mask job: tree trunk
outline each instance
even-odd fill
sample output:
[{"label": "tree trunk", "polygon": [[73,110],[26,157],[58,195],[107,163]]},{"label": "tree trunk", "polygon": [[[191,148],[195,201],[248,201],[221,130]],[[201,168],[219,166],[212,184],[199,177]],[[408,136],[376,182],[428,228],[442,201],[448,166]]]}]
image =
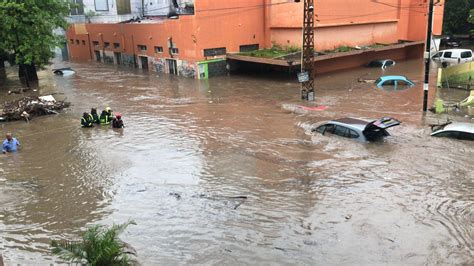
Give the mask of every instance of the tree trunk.
[{"label": "tree trunk", "polygon": [[6,71],[5,67],[4,58],[3,59],[0,55],[0,84],[4,82],[6,79]]},{"label": "tree trunk", "polygon": [[28,78],[28,81],[38,81],[38,79],[36,67],[34,64],[28,65],[24,64],[20,64],[19,67],[19,75],[20,79]]}]

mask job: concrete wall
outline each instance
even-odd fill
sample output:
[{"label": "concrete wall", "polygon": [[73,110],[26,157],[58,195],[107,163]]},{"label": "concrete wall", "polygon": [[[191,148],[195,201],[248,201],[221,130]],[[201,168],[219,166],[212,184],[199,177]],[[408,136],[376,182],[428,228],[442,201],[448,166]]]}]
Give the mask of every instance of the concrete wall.
[{"label": "concrete wall", "polygon": [[[419,41],[426,39],[426,27],[428,6],[426,0],[360,0],[356,1],[344,0],[321,0],[315,2],[315,30],[315,42],[316,50],[329,50],[343,45],[352,46],[360,46],[378,43],[395,43],[399,40]],[[303,0],[299,3],[285,0],[265,0],[266,6],[265,32],[266,36],[265,44],[268,47],[275,43],[282,45],[301,46],[302,41],[301,30],[303,15]],[[444,5],[444,0],[435,7],[434,24],[434,34],[441,34]]]}]

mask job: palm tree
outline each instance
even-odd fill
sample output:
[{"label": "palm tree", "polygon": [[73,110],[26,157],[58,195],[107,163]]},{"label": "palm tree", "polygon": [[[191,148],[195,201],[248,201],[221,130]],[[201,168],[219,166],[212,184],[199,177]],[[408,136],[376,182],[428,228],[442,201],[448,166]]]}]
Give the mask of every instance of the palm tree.
[{"label": "palm tree", "polygon": [[73,263],[79,263],[94,266],[123,265],[130,265],[133,263],[128,255],[134,253],[125,251],[126,244],[119,239],[118,235],[124,231],[130,224],[137,224],[133,221],[127,221],[129,222],[119,225],[113,224],[110,228],[99,225],[94,225],[88,228],[82,235],[82,241],[69,241],[63,242],[51,241],[52,253],[56,255],[61,259]]}]

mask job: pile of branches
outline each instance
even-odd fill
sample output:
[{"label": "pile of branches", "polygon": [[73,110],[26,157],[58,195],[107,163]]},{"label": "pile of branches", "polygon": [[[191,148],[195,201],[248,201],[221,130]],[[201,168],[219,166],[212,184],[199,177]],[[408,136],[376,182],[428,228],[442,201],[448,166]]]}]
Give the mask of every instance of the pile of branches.
[{"label": "pile of branches", "polygon": [[48,101],[42,100],[37,97],[23,97],[21,99],[9,102],[5,102],[1,111],[0,109],[0,121],[5,121],[28,120],[33,117],[46,115],[53,114],[58,114],[57,110],[61,110],[70,106],[70,102],[60,101]]}]

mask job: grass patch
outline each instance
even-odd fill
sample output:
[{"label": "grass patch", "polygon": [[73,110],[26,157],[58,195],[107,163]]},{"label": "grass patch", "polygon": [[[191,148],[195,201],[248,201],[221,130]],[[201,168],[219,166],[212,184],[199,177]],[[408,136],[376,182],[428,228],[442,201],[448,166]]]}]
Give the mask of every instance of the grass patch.
[{"label": "grass patch", "polygon": [[301,50],[299,47],[293,46],[289,46],[283,47],[279,45],[273,45],[272,48],[266,49],[257,50],[253,51],[237,53],[240,55],[250,56],[254,57],[271,58],[279,57],[298,52]]}]

